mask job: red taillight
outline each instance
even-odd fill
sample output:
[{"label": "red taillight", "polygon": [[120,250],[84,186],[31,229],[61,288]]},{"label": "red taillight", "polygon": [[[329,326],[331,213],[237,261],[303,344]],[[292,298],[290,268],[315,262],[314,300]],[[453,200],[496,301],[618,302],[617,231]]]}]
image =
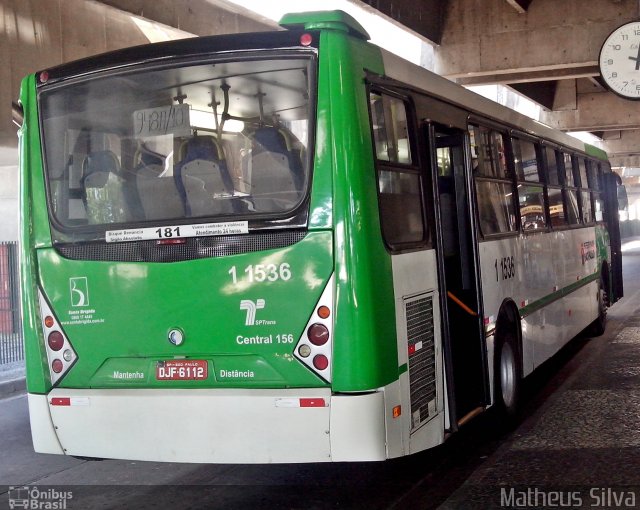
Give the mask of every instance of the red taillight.
[{"label": "red taillight", "polygon": [[57,351],[61,350],[64,345],[64,338],[62,334],[58,331],[52,331],[48,336],[48,345],[53,351]]},{"label": "red taillight", "polygon": [[313,364],[316,369],[321,370],[325,370],[329,366],[329,362],[328,358],[324,355],[322,354],[318,354],[320,355],[316,355],[313,359]]},{"label": "red taillight", "polygon": [[322,324],[318,323],[311,325],[307,332],[307,336],[310,342],[315,345],[318,346],[324,345],[329,339],[329,331],[327,327]]},{"label": "red taillight", "polygon": [[39,78],[40,82],[44,84],[45,83],[49,80],[49,75],[48,71],[42,71],[39,76]]},{"label": "red taillight", "polygon": [[58,374],[63,370],[64,366],[63,362],[59,359],[54,359],[51,365],[51,368],[54,373]]},{"label": "red taillight", "polygon": [[335,276],[331,275],[325,286],[321,296],[313,310],[301,335],[292,353],[297,359],[324,381],[331,383],[332,379],[332,355],[334,339],[333,334],[333,324],[335,281]]},{"label": "red taillight", "polygon": [[40,288],[38,294],[39,300],[42,332],[44,339],[44,345],[48,362],[48,370],[52,386],[56,385],[60,379],[64,377],[75,363],[78,357],[70,341],[66,336],[62,327],[52,310]]},{"label": "red taillight", "polygon": [[309,46],[312,42],[313,38],[312,38],[311,34],[307,33],[303,33],[300,38],[300,42],[302,46]]}]

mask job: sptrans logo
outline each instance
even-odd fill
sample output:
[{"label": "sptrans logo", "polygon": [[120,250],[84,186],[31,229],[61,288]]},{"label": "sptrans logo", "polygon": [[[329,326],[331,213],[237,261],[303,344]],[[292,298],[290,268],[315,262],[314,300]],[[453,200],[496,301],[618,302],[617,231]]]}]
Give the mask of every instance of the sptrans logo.
[{"label": "sptrans logo", "polygon": [[19,487],[10,486],[8,491],[9,501],[9,508],[13,510],[19,508],[33,510],[63,510],[69,508],[68,503],[73,497],[72,491],[60,491],[53,488],[41,489],[34,487],[23,486]]},{"label": "sptrans logo", "polygon": [[246,310],[246,316],[245,325],[252,326],[256,324],[256,313],[258,309],[263,309],[265,306],[265,299],[257,299],[255,302],[251,300],[241,300],[240,305],[240,310]]}]

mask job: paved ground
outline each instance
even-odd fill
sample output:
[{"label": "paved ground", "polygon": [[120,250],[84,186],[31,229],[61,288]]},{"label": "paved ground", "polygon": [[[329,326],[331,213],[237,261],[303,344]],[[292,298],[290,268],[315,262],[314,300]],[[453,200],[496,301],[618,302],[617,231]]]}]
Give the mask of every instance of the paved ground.
[{"label": "paved ground", "polygon": [[25,391],[25,372],[24,361],[4,364],[0,364],[0,399],[12,396],[13,394],[20,393]]},{"label": "paved ground", "polygon": [[548,508],[561,506],[575,508],[640,508],[640,359],[640,240],[625,246],[625,298],[610,310],[608,333],[600,338],[574,342],[571,348],[577,351],[562,370],[570,375],[555,389],[552,380],[545,391],[550,397],[522,423],[499,449],[456,490],[440,508],[445,509],[478,508]]},{"label": "paved ground", "polygon": [[0,400],[0,510],[8,508],[9,486],[37,488],[54,502],[68,497],[65,508],[137,508],[291,509],[376,508],[418,509],[551,508],[640,508],[640,299],[640,242],[625,253],[626,298],[611,310],[607,334],[595,339],[577,339],[526,383],[527,403],[512,432],[504,429],[490,412],[476,420],[441,447],[409,458],[381,463],[234,466],[225,465],[168,464],[107,460],[99,463],[32,452],[25,397],[21,394]]}]

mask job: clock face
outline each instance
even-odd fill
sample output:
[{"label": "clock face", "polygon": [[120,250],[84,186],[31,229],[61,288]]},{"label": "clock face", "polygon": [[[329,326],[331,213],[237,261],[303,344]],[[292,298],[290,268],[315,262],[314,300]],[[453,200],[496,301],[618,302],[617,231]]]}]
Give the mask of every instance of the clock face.
[{"label": "clock face", "polygon": [[632,99],[640,99],[640,21],[625,24],[614,30],[605,41],[600,52],[599,65],[602,78],[611,91],[625,98]]}]

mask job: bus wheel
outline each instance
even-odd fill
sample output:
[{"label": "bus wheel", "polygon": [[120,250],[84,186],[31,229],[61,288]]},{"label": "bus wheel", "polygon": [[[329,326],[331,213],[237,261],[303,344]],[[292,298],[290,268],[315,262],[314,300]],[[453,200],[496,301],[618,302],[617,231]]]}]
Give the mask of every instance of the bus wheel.
[{"label": "bus wheel", "polygon": [[521,381],[522,379],[520,365],[518,361],[518,352],[516,336],[513,331],[510,330],[503,335],[498,347],[498,357],[496,367],[496,402],[501,409],[507,416],[512,417],[517,413],[520,394]]},{"label": "bus wheel", "polygon": [[607,311],[609,302],[608,299],[608,295],[604,281],[601,279],[599,283],[598,293],[597,297],[598,301],[598,316],[588,329],[588,334],[591,336],[599,336],[605,333],[607,318]]}]

